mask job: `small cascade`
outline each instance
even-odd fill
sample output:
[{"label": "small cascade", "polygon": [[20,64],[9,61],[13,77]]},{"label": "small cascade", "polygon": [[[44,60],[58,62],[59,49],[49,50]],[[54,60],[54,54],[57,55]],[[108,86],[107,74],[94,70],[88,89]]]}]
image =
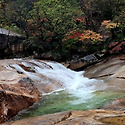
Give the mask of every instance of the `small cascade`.
[{"label": "small cascade", "polygon": [[26,76],[26,75],[31,78],[34,82],[35,86],[40,90],[42,95],[42,99],[37,103],[32,106],[28,109],[21,112],[15,117],[16,121],[17,119],[29,117],[36,116],[58,112],[69,110],[86,110],[95,109],[100,107],[106,104],[112,100],[116,98],[125,96],[124,91],[123,92],[117,91],[111,91],[110,86],[105,83],[101,80],[91,79],[84,77],[84,71],[77,72],[69,69],[64,66],[61,64],[56,62],[52,62],[40,60],[30,60],[16,59],[13,61],[8,62],[3,66],[9,70],[11,70],[15,71],[20,74],[27,74],[23,76],[27,77]]},{"label": "small cascade", "polygon": [[[34,81],[36,82],[37,81],[41,86],[44,84],[53,86],[54,89],[52,90],[57,91],[61,89],[62,89],[69,92],[70,93],[74,96],[78,97],[77,103],[81,102],[81,101],[83,102],[93,97],[93,92],[98,91],[96,90],[101,90],[105,89],[106,85],[104,84],[102,80],[89,79],[83,76],[84,72],[84,71],[77,72],[69,69],[65,67],[61,64],[56,62],[47,62],[38,60],[21,60],[20,58],[19,63],[13,64],[8,65],[10,66],[6,66],[6,68],[10,69],[14,68],[13,69],[17,70],[17,72],[26,74],[29,77]],[[55,82],[59,84],[54,84],[50,82],[53,81],[57,81]],[[76,102],[77,101],[73,102],[75,104]]]}]

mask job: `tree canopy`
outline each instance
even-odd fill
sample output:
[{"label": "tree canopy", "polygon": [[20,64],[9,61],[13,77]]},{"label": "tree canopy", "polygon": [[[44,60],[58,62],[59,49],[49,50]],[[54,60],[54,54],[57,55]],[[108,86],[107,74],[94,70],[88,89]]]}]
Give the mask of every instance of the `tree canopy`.
[{"label": "tree canopy", "polygon": [[[118,41],[119,44],[124,41],[125,37],[124,30],[125,32],[125,0],[67,0],[0,0],[0,27],[11,30],[17,32],[21,34],[25,37],[24,43],[26,44],[26,48],[32,53],[34,52],[38,54],[47,52],[58,53],[62,56],[69,58],[76,54],[80,56],[84,56],[84,55],[105,49],[108,50],[108,46],[113,42]],[[111,34],[108,38],[104,35],[107,31]],[[104,22],[105,25],[102,25],[102,22]],[[105,22],[109,22],[106,25]],[[103,31],[100,30],[103,29]]]}]

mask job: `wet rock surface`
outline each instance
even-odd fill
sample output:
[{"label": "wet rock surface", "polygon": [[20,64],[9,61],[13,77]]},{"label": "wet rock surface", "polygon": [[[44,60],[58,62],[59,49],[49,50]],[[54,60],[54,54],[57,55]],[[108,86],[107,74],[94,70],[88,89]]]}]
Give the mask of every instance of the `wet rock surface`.
[{"label": "wet rock surface", "polygon": [[118,98],[107,104],[102,107],[103,109],[114,110],[119,110],[124,111],[125,109],[125,97],[121,97],[123,98]]},{"label": "wet rock surface", "polygon": [[58,113],[42,116],[35,117],[33,118],[25,119],[13,122],[5,123],[1,125],[23,125],[21,124],[30,125],[125,125],[125,113],[121,111],[115,111],[103,110],[99,109],[101,110],[97,110],[81,111],[69,111]]},{"label": "wet rock surface", "polygon": [[39,60],[17,59],[13,60],[9,59],[10,60],[0,60],[0,68],[1,70],[0,75],[0,79],[6,83],[7,79],[9,80],[9,83],[15,83],[18,81],[14,81],[17,79],[23,76],[25,76],[31,78],[35,84],[35,85],[40,92],[43,93],[48,93],[53,91],[57,89],[57,88],[61,88],[61,85],[59,83],[52,79],[44,76],[41,74],[37,72],[36,73],[36,68],[41,69],[52,69],[52,67],[45,62],[47,61]]},{"label": "wet rock surface", "polygon": [[85,73],[84,76],[90,78],[90,79],[93,78],[105,80],[103,81],[108,85],[110,85],[115,88],[121,90],[125,90],[125,55],[120,55],[116,56],[108,57],[108,58],[101,61],[93,66],[91,66],[87,68]]},{"label": "wet rock surface", "polygon": [[0,84],[0,122],[3,122],[7,120],[18,113],[21,110],[27,108],[37,101],[38,101],[39,97],[39,93],[37,89],[34,86],[32,82],[29,78],[22,78],[22,79],[17,82],[18,83],[12,84],[7,83],[5,84]]},{"label": "wet rock surface", "polygon": [[11,70],[5,68],[5,62],[4,64],[1,60],[0,65],[0,123],[7,121],[10,118],[15,115],[21,110],[27,108],[37,101],[38,101],[39,97],[39,92],[37,88],[34,85],[33,81],[27,76],[23,74],[20,74],[15,71],[11,71]]}]

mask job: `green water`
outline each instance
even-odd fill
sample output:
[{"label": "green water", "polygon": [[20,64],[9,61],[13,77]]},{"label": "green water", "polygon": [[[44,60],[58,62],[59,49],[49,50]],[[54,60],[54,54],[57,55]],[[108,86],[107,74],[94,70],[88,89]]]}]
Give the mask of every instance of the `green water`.
[{"label": "green water", "polygon": [[124,97],[125,96],[125,92],[124,91],[120,92],[122,91],[98,91],[93,93],[93,97],[90,99],[83,101],[80,102],[75,104],[73,103],[78,101],[76,100],[79,100],[79,98],[72,95],[65,91],[59,91],[61,92],[56,92],[49,95],[43,96],[41,100],[40,101],[29,108],[21,112],[16,116],[16,120],[30,117],[43,115],[58,112],[70,110],[86,110],[99,108],[104,105],[115,99],[120,97]]}]

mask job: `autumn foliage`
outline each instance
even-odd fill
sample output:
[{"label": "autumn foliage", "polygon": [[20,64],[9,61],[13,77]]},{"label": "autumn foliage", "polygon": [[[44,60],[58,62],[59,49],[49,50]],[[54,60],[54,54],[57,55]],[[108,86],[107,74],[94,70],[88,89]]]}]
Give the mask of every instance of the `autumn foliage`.
[{"label": "autumn foliage", "polygon": [[120,43],[118,42],[114,42],[109,45],[109,47],[110,51],[109,49],[110,54],[122,52],[124,48],[125,44],[125,41],[124,41]]},{"label": "autumn foliage", "polygon": [[10,30],[21,33],[26,39],[23,41],[28,49],[35,53],[40,54],[47,52],[57,53],[63,57],[64,55],[67,56],[66,59],[75,55],[81,57],[91,53],[95,53],[104,51],[111,54],[122,52],[125,47],[124,40],[125,42],[125,10],[124,6],[125,4],[125,0],[84,0],[25,0],[0,0],[0,24],[1,28],[9,29]]},{"label": "autumn foliage", "polygon": [[62,40],[65,42],[67,42],[67,41],[72,39],[73,40],[77,42],[78,41],[82,41],[84,43],[89,43],[94,44],[98,42],[103,40],[103,36],[102,36],[98,33],[94,32],[90,30],[85,30],[81,31],[72,31],[66,34],[66,38]]}]

